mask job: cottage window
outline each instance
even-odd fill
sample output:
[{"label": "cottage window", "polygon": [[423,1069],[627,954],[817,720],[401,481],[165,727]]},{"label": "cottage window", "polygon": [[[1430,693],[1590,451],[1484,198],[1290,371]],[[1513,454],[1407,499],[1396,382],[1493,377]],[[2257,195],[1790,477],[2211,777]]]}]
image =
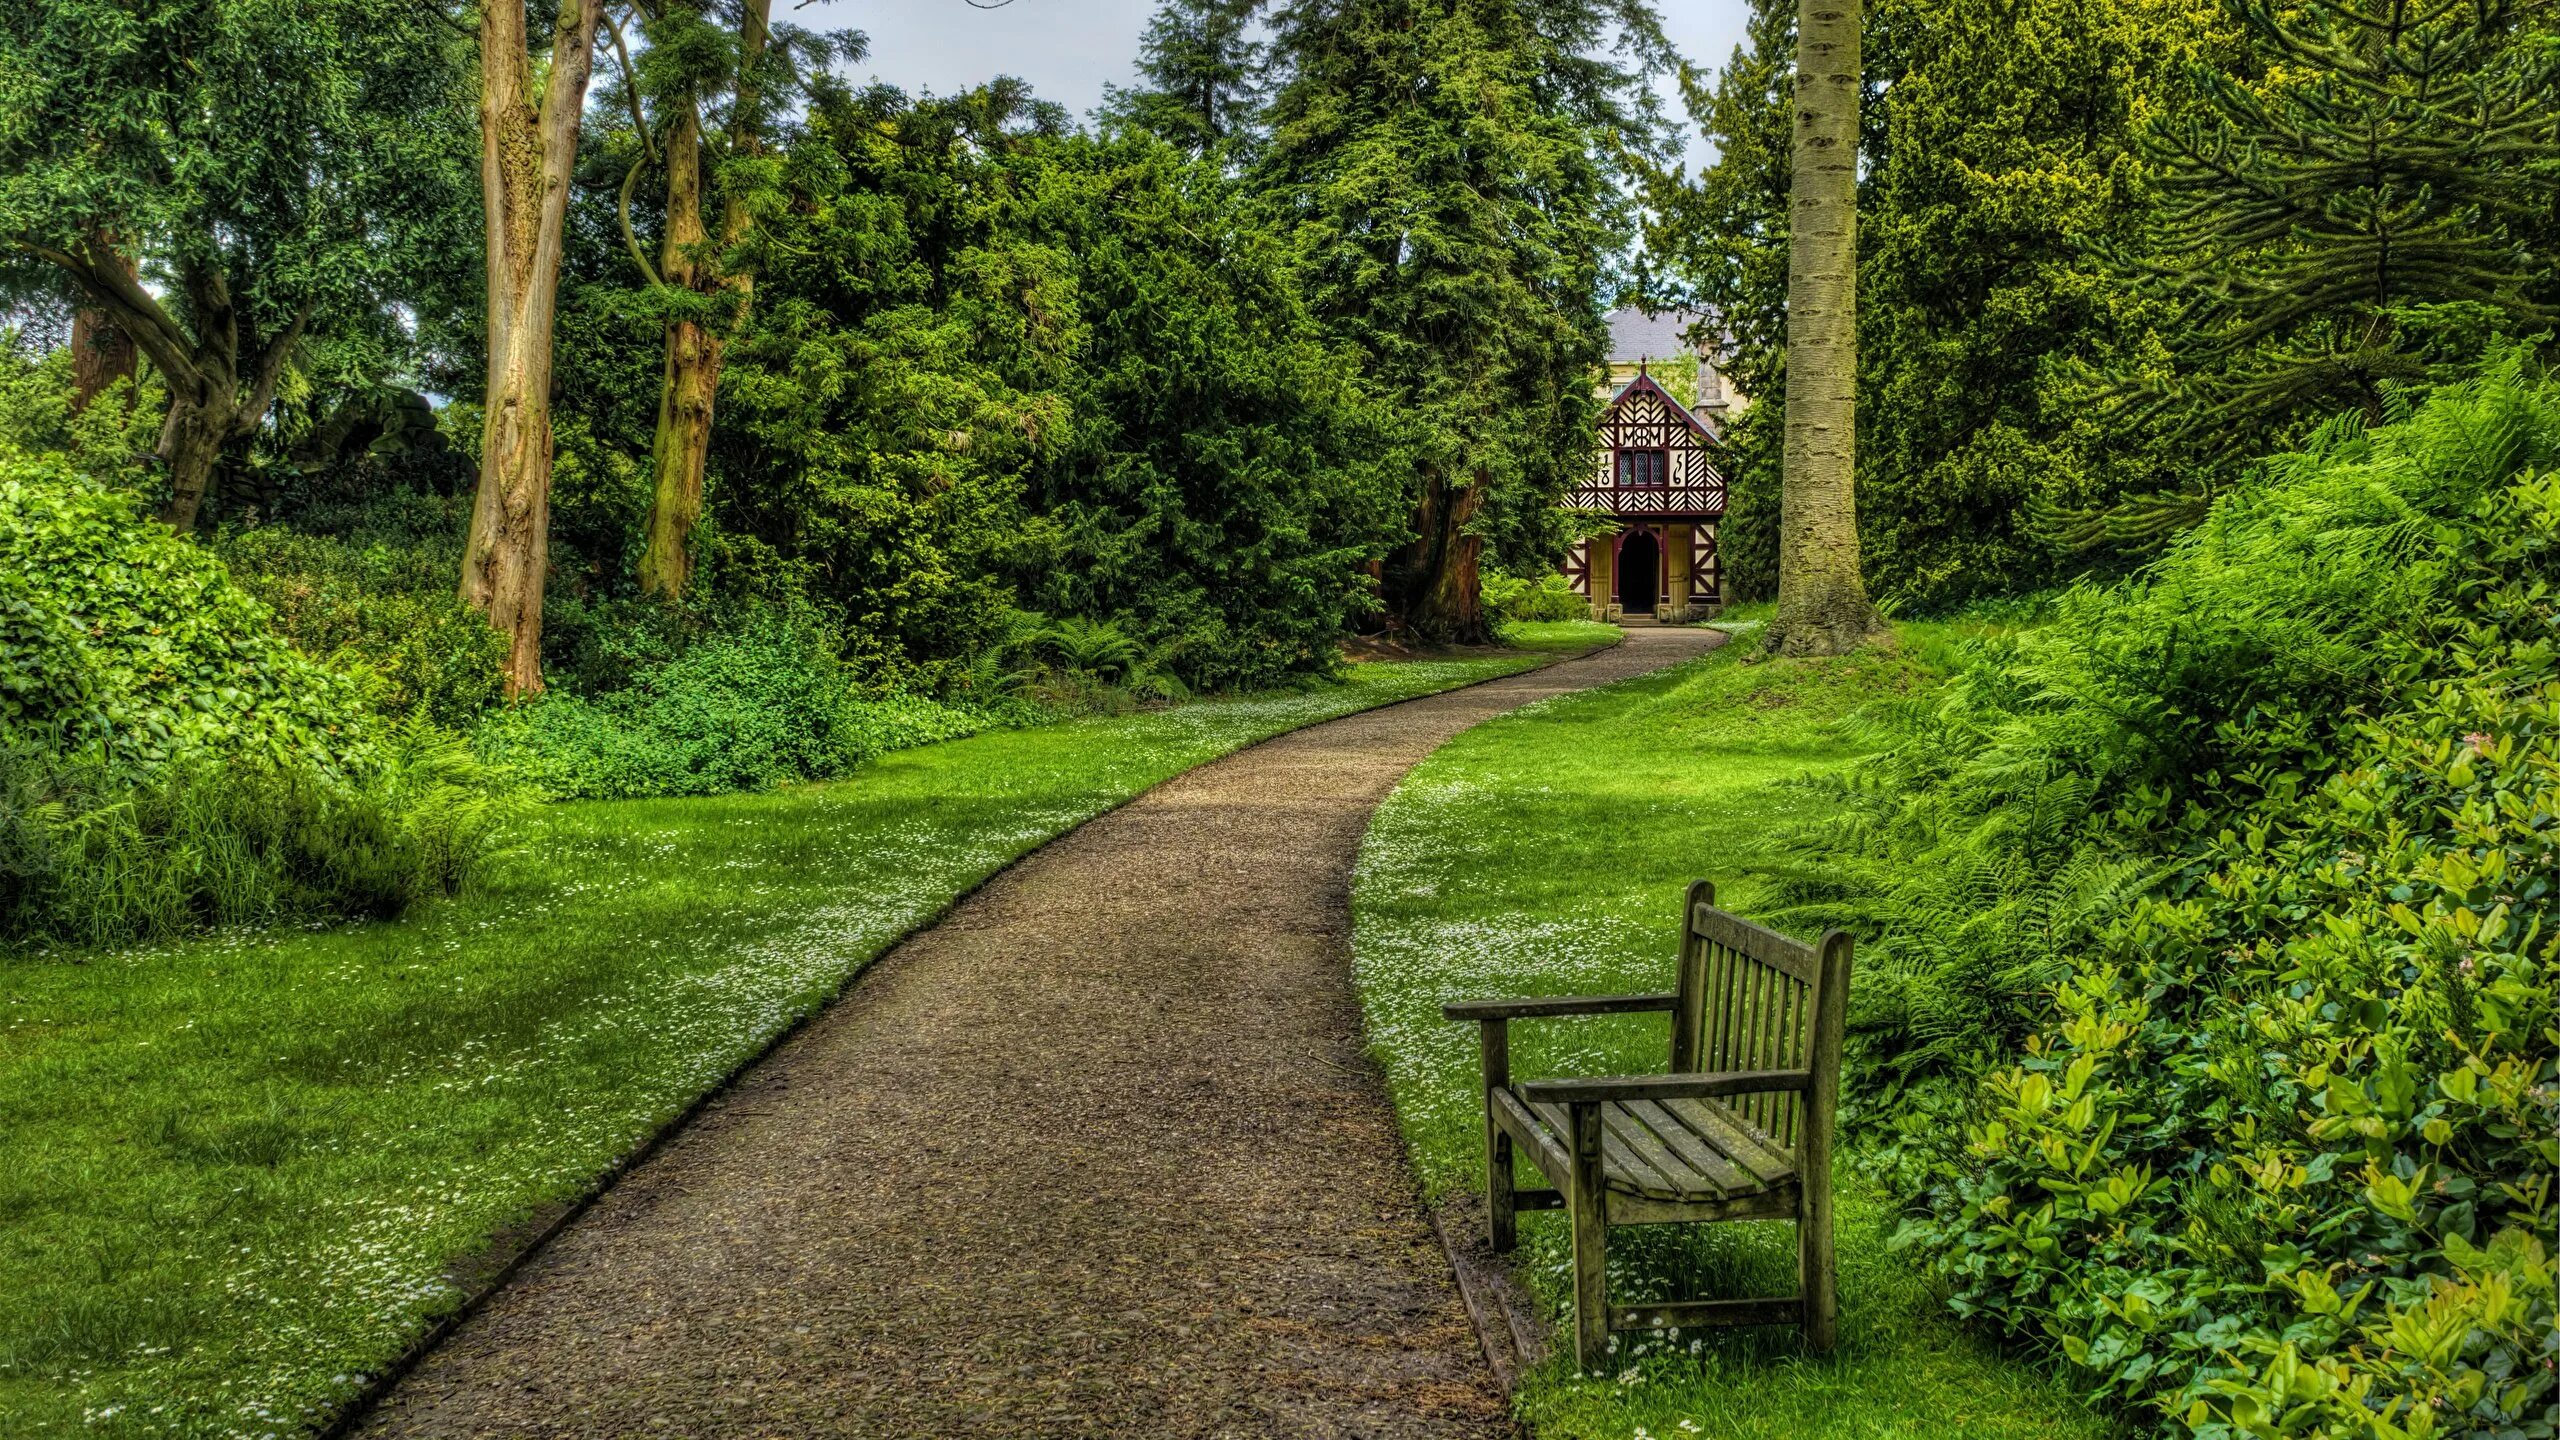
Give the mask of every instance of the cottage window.
[{"label": "cottage window", "polygon": [[1662,488],[1668,485],[1667,451],[1661,449],[1635,449],[1621,448],[1616,451],[1616,484],[1622,488]]}]

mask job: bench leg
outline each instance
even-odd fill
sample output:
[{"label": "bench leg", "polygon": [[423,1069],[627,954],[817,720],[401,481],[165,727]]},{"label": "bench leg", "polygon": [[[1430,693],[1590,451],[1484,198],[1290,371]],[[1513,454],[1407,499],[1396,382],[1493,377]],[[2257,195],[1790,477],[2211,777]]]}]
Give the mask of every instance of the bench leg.
[{"label": "bench leg", "polygon": [[1838,1327],[1835,1256],[1831,1207],[1828,1184],[1818,1190],[1808,1189],[1800,1205],[1798,1221],[1799,1259],[1799,1294],[1803,1308],[1803,1332],[1807,1348],[1816,1353],[1827,1353],[1836,1348]]},{"label": "bench leg", "polygon": [[1506,1020],[1491,1019],[1480,1022],[1487,1162],[1488,1243],[1491,1250],[1497,1253],[1512,1251],[1517,1244],[1514,1196],[1513,1141],[1495,1120],[1494,1095],[1509,1084],[1508,1033]]},{"label": "bench leg", "polygon": [[1601,1124],[1597,1105],[1577,1104],[1572,1107],[1575,1153],[1568,1202],[1571,1221],[1575,1308],[1575,1346],[1578,1367],[1588,1373],[1601,1365],[1606,1355],[1610,1331],[1605,1282],[1605,1265],[1607,1226],[1601,1159]]}]

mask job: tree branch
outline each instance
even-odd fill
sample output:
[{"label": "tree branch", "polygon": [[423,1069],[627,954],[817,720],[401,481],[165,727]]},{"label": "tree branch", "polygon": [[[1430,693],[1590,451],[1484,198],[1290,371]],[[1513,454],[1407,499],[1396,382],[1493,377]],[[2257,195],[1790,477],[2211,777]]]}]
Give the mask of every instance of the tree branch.
[{"label": "tree branch", "polygon": [[604,10],[600,15],[611,35],[633,124],[640,141],[645,161],[655,163],[657,159],[656,149],[646,120],[633,66],[622,29],[612,11]]},{"label": "tree branch", "polygon": [[271,340],[261,353],[254,386],[249,400],[235,415],[231,426],[235,435],[253,434],[272,404],[290,351],[305,330],[313,314],[316,302],[306,301],[297,311],[291,323]]},{"label": "tree branch", "polygon": [[664,283],[650,263],[638,241],[631,217],[631,199],[636,183],[646,163],[645,158],[633,162],[620,189],[618,203],[618,217],[622,234],[631,256],[652,288],[661,288]]},{"label": "tree branch", "polygon": [[478,35],[477,24],[468,25],[445,12],[437,0],[422,0],[422,7],[438,21],[458,34],[477,43]]},{"label": "tree branch", "polygon": [[16,247],[65,271],[156,363],[174,386],[194,386],[202,380],[189,340],[154,298],[112,258],[103,265],[95,255],[82,256],[21,240]]}]

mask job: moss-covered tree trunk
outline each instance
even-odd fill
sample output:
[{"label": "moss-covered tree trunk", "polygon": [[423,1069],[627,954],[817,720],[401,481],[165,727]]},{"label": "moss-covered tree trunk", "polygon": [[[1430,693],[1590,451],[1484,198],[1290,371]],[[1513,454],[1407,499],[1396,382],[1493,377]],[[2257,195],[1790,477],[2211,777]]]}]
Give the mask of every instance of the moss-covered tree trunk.
[{"label": "moss-covered tree trunk", "polygon": [[[653,489],[640,572],[642,591],[672,599],[682,596],[690,576],[690,540],[703,506],[704,479],[722,352],[722,339],[697,317],[689,315],[666,323],[661,396],[653,443]],[[675,106],[664,136],[667,193],[660,276],[666,287],[690,293],[705,289],[716,267],[704,250],[707,238],[702,207],[702,140],[691,93]]]},{"label": "moss-covered tree trunk", "polygon": [[1854,649],[1879,628],[1863,582],[1855,503],[1856,271],[1856,198],[1861,72],[1860,0],[1807,0],[1799,11],[1790,217],[1784,455],[1778,611],[1769,636],[1770,647],[1786,655],[1835,655]]},{"label": "moss-covered tree trunk", "polygon": [[[640,571],[643,591],[673,599],[682,597],[690,581],[692,537],[703,510],[707,463],[725,344],[719,332],[695,319],[678,319],[667,327],[661,402],[653,448],[653,492]],[[668,192],[661,280],[668,286],[703,292],[726,290],[735,300],[731,323],[743,318],[753,292],[753,274],[734,254],[752,229],[754,212],[742,183],[731,183],[724,198],[718,252],[706,251],[701,135],[695,96],[688,93],[672,120],[666,140]],[[770,0],[749,0],[742,6],[739,63],[728,141],[731,160],[750,159],[762,150],[760,70],[768,44]]]},{"label": "moss-covered tree trunk", "polygon": [[100,395],[119,382],[133,379],[138,374],[138,351],[131,338],[115,324],[111,315],[101,307],[83,305],[75,311],[71,335],[74,409],[84,410]]},{"label": "moss-covered tree trunk", "polygon": [[458,593],[510,639],[504,686],[511,697],[541,691],[540,641],[547,554],[548,505],[554,449],[550,410],[554,325],[567,202],[600,11],[597,0],[560,0],[544,89],[537,102],[524,7],[497,3],[480,7],[482,168],[487,246],[487,385],[481,470]]}]

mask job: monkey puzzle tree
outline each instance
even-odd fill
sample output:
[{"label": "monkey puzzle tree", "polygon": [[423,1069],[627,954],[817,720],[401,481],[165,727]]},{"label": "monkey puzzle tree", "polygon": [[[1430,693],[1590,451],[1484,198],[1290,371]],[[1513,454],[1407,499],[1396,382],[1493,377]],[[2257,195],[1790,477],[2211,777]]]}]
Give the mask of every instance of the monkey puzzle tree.
[{"label": "monkey puzzle tree", "polygon": [[192,530],[221,453],[257,431],[299,343],[307,334],[378,311],[400,297],[406,276],[449,245],[467,203],[467,112],[460,106],[467,58],[455,36],[422,7],[382,0],[214,3],[210,0],[54,0],[0,10],[8,57],[0,74],[0,235],[13,249],[58,268],[95,316],[83,340],[108,328],[130,341],[160,373],[170,401],[156,450],[169,485],[160,516],[179,531]]},{"label": "monkey puzzle tree", "polygon": [[2071,548],[2144,547],[2200,519],[2219,480],[2344,408],[2383,421],[2393,389],[2419,388],[2472,374],[2494,337],[2537,334],[2560,321],[2560,45],[2538,8],[2500,0],[2241,0],[2249,67],[2193,67],[2194,102],[2160,118],[2149,137],[2153,202],[2143,236],[2104,257],[2163,310],[2160,362],[2104,385],[2117,428],[2153,432],[2175,444],[2185,463],[2177,485],[2049,517],[2054,539]]}]

